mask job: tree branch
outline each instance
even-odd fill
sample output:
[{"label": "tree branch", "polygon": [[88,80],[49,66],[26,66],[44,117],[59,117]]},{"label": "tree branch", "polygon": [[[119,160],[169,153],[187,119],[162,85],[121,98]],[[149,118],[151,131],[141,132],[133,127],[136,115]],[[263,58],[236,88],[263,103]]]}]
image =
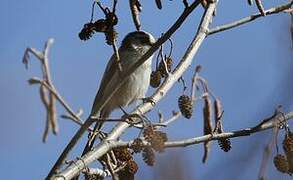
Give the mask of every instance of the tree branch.
[{"label": "tree branch", "polygon": [[[182,25],[185,20],[198,5],[200,4],[201,0],[195,0],[190,6],[185,8],[183,12],[180,16],[176,21],[162,37],[158,39],[156,43],[136,62],[133,66],[126,71],[122,72],[120,76],[118,76],[122,78],[113,90],[107,94],[105,94],[105,97],[107,97],[101,106],[102,109],[106,103],[110,100],[113,95],[120,87],[125,81],[127,78],[129,76],[153,54],[164,42],[168,40],[173,33]],[[75,145],[82,135],[91,124],[93,123],[90,117],[85,121],[85,122],[83,126],[79,129],[71,140],[66,147],[62,153],[49,173],[46,179],[50,179],[51,176],[56,173],[56,171],[61,165],[67,156],[67,155]],[[114,139],[118,137],[129,126],[127,123],[121,123],[120,125],[113,129],[112,133],[108,137]],[[151,103],[147,103],[145,104],[151,107]],[[139,113],[138,110],[137,113]]]},{"label": "tree branch", "polygon": [[[224,25],[218,26],[209,30],[208,35],[210,35],[227,30],[234,28],[239,26],[253,21],[259,18],[264,17],[261,13],[258,13],[251,15],[247,17],[240,19],[231,23],[226,24]],[[277,7],[274,7],[269,9],[265,11],[266,15],[271,15],[276,14],[282,12],[283,12],[288,9],[293,5],[293,1],[292,0],[288,3],[284,4]]]},{"label": "tree branch", "polygon": [[[276,118],[280,118],[280,116],[278,116],[268,121],[264,121],[257,125],[253,127],[234,131],[218,134],[211,135],[213,134],[211,134],[193,138],[186,139],[184,140],[174,141],[170,141],[165,143],[165,148],[169,148],[184,147],[197,144],[204,143],[204,142],[217,140],[229,138],[233,138],[252,135],[252,134],[264,131],[270,129],[274,128],[280,124],[288,121],[292,119],[293,117],[293,111],[292,111],[281,117],[283,118],[281,119],[274,119]],[[96,148],[99,148],[99,152],[105,151],[105,153],[110,150],[114,148],[125,147],[131,147],[133,141],[126,142],[120,141],[110,140],[109,140],[102,142],[104,143],[100,145]],[[73,163],[72,162],[72,166],[78,166],[75,168],[84,168],[86,162],[83,158]],[[67,179],[67,177],[66,177],[61,174],[54,177],[57,179]],[[142,141],[142,145],[145,147],[150,146],[150,143],[146,141]]]},{"label": "tree branch", "polygon": [[[151,97],[151,98],[155,103],[164,97],[166,93],[175,83],[181,77],[184,72],[190,65],[195,54],[198,50],[201,44],[205,38],[207,34],[208,27],[213,15],[212,15],[216,7],[216,3],[211,3],[207,9],[204,14],[198,31],[180,62],[175,69],[174,72],[169,75],[161,86]],[[74,177],[83,169],[89,164],[100,157],[111,149],[110,140],[114,140],[118,138],[129,126],[127,123],[121,122],[111,131],[107,138],[91,151],[86,154],[70,166],[60,173],[54,176],[53,179],[70,179]],[[164,42],[176,31],[186,18],[201,1],[196,1],[185,9],[183,13],[176,22],[157,42],[134,66],[132,66],[128,72],[124,73],[125,74],[124,78],[128,76],[148,58],[158,49],[163,42]],[[143,114],[149,111],[153,108],[152,103],[146,102],[138,107],[132,114]],[[116,90],[120,87],[122,83],[119,83],[115,89]]]},{"label": "tree branch", "polygon": [[[276,125],[280,125],[279,124],[293,119],[293,111],[292,111],[288,113],[283,117],[282,115],[282,120],[281,120],[277,119],[277,122],[279,120],[279,123],[276,123],[276,119],[273,119],[267,122],[261,123],[261,125],[257,125],[253,127],[234,131],[224,133],[216,134],[211,134],[198,137],[191,138],[177,141],[171,141],[165,142],[165,148],[184,147],[192,145],[199,144],[204,142],[223,139],[240,137],[245,136],[249,136],[252,134],[264,131],[270,129],[274,128]],[[118,142],[112,141],[110,146],[114,148],[121,147],[131,147],[133,141],[126,142],[122,142],[122,141]],[[150,146],[150,143],[146,141],[141,141],[143,142],[143,146]]]},{"label": "tree branch", "polygon": [[[73,110],[71,108],[66,102],[63,98],[58,92],[59,91],[55,91],[57,90],[52,88],[52,87],[42,80],[38,78],[34,77],[29,80],[30,81],[34,81],[34,83],[38,83],[45,87],[53,94],[60,103],[73,118],[67,118],[73,121],[74,122],[79,125],[83,125],[83,123],[79,116],[77,116]],[[89,131],[93,131],[90,129],[89,127]]]}]

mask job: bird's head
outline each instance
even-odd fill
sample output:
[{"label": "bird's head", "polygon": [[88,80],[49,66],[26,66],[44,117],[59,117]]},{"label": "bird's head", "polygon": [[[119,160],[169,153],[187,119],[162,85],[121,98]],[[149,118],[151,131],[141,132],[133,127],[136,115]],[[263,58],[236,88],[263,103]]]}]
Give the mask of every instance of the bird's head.
[{"label": "bird's head", "polygon": [[121,47],[126,48],[133,48],[135,49],[144,47],[148,49],[156,42],[155,38],[149,33],[144,31],[135,31],[125,35],[127,36],[123,39]]}]

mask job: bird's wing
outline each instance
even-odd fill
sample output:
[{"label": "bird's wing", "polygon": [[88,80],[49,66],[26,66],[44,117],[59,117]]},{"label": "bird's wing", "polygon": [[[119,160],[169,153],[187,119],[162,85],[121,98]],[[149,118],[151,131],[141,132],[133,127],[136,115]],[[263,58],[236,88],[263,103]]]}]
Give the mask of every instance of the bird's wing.
[{"label": "bird's wing", "polygon": [[102,80],[98,91],[95,97],[91,112],[91,116],[97,116],[97,115],[101,109],[101,107],[106,97],[106,95],[104,91],[109,84],[111,84],[112,79],[117,72],[117,68],[115,59],[115,55],[112,55],[112,56],[109,61],[106,68],[105,72],[104,72]]}]

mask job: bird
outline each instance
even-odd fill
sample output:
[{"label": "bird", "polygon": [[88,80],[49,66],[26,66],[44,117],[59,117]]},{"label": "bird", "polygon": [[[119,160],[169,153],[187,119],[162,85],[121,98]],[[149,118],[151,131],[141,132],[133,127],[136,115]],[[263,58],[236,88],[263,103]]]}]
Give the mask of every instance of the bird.
[{"label": "bird", "polygon": [[[96,95],[93,103],[91,112],[90,117],[102,118],[103,119],[108,118],[113,111],[118,108],[126,107],[136,101],[144,98],[150,83],[151,65],[153,56],[150,57],[140,66],[132,73],[130,74],[124,82],[112,96],[106,104],[102,107],[103,104],[108,97],[109,93],[114,90],[116,86],[121,80],[120,74],[118,68],[115,54],[113,54],[109,61],[107,65],[101,81],[100,86]],[[121,45],[118,50],[122,71],[126,71],[140,59],[151,47],[157,40],[149,33],[144,31],[135,31],[127,34],[122,41]],[[83,154],[90,150],[93,145],[94,139],[89,140]],[[94,130],[96,132],[100,130],[104,122],[100,122],[97,120]]]}]

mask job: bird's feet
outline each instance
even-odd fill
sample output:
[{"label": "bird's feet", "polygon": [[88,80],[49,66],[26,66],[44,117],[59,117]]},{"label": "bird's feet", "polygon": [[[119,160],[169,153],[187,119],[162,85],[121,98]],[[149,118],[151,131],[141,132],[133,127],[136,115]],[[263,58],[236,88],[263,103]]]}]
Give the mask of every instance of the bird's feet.
[{"label": "bird's feet", "polygon": [[142,103],[151,103],[152,106],[155,106],[156,104],[156,103],[152,97],[145,97],[147,98],[142,98],[140,99],[144,102]]}]

